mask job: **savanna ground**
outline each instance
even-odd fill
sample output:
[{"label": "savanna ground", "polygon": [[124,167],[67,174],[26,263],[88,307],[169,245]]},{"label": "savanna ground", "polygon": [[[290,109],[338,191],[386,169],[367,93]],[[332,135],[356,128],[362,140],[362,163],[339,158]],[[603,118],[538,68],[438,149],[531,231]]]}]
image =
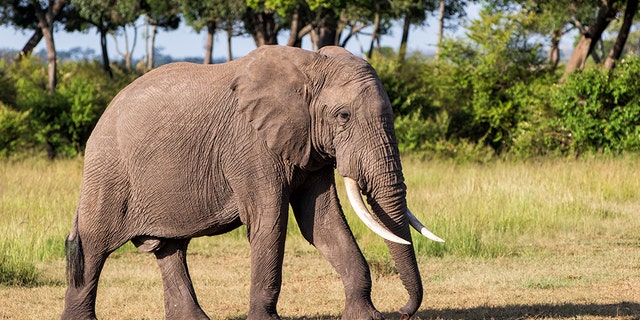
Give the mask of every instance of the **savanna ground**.
[{"label": "savanna ground", "polygon": [[[456,164],[442,161],[424,161],[408,156],[404,162],[410,204],[414,213],[437,234],[448,241],[443,245],[414,237],[425,290],[425,299],[415,319],[640,319],[640,159],[633,157],[570,160],[562,159],[516,162],[501,162]],[[69,229],[80,186],[81,160],[50,162],[28,159],[20,161],[0,160],[0,280],[0,319],[56,319],[62,311],[65,286],[64,281],[63,240]],[[214,319],[241,319],[246,317],[249,289],[249,248],[242,229],[223,236],[195,239],[190,247],[189,264],[193,281],[203,309]],[[280,315],[288,319],[338,319],[344,303],[342,283],[327,262],[301,238],[291,218],[284,265],[282,292],[278,304]],[[113,253],[105,266],[98,291],[97,312],[101,319],[163,319],[162,282],[153,255],[138,252],[130,245]],[[374,304],[390,319],[397,318],[396,310],[406,302],[407,296],[389,261],[383,242],[355,220],[351,211],[345,208],[350,224],[372,268]]]}]

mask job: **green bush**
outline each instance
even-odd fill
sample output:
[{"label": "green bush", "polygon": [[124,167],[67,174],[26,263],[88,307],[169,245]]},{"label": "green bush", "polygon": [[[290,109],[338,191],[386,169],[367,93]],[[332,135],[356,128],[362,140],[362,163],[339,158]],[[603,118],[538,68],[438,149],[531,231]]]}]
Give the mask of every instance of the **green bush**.
[{"label": "green bush", "polygon": [[570,76],[564,84],[557,86],[553,96],[553,105],[560,117],[556,121],[557,126],[565,131],[565,140],[569,141],[567,151],[576,154],[587,152],[602,152],[612,154],[618,154],[624,151],[640,152],[640,57],[630,57],[621,61],[611,73],[596,66]]},{"label": "green bush", "polygon": [[28,116],[28,112],[23,112],[11,109],[0,102],[0,156],[6,157],[10,154],[20,149],[22,142],[22,137],[26,134],[27,130],[26,119]]},{"label": "green bush", "polygon": [[[548,124],[548,117],[554,114],[549,105],[547,92],[557,80],[551,69],[545,69],[540,46],[528,43],[529,34],[522,30],[520,18],[501,13],[483,11],[480,19],[473,22],[469,29],[468,38],[444,42],[439,58],[430,60],[423,57],[414,56],[402,62],[390,55],[379,55],[371,61],[388,93],[396,118],[396,130],[400,149],[404,152],[425,152],[436,156],[453,157],[459,159],[477,156],[484,160],[488,154],[505,154],[513,150],[523,156],[545,152],[546,145],[551,143],[537,135],[552,131]],[[491,148],[492,152],[486,152],[487,147]],[[534,146],[524,145],[532,142]]]},{"label": "green bush", "polygon": [[[6,135],[13,145],[31,145],[41,150],[45,149],[51,158],[58,156],[66,157],[81,154],[88,138],[100,116],[112,98],[127,84],[136,78],[136,74],[126,74],[116,69],[113,78],[108,77],[102,70],[101,66],[94,61],[69,62],[59,65],[58,84],[54,93],[50,94],[47,89],[47,77],[44,63],[36,57],[22,59],[11,64],[3,63],[1,66],[0,80],[12,84],[8,89],[0,92],[0,98],[5,97],[6,102],[16,110],[12,113],[0,113],[0,130],[11,131],[13,135]],[[0,138],[0,152],[5,155],[15,150],[15,148],[3,147],[5,139]],[[16,121],[22,122],[23,126],[15,127]],[[25,126],[28,130],[20,130]]]}]

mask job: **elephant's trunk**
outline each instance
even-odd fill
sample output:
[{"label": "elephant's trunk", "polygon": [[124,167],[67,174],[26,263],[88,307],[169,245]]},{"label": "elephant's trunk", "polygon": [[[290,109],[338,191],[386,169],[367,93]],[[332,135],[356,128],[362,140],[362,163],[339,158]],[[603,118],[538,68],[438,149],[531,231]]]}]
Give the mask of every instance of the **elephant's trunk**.
[{"label": "elephant's trunk", "polygon": [[396,186],[384,187],[385,191],[376,193],[368,199],[373,212],[378,218],[392,233],[409,242],[409,244],[404,244],[391,241],[385,240],[404,286],[409,295],[409,301],[400,310],[403,319],[407,319],[416,313],[421,304],[423,297],[423,289],[422,282],[411,237],[409,220],[405,196],[405,187],[401,177]]},{"label": "elephant's trunk", "polygon": [[422,302],[423,296],[423,288],[414,250],[413,245],[404,245],[388,241],[384,241],[386,242],[399,274],[405,288],[409,294],[409,301],[399,310],[401,314],[401,319],[407,319],[416,313]]}]

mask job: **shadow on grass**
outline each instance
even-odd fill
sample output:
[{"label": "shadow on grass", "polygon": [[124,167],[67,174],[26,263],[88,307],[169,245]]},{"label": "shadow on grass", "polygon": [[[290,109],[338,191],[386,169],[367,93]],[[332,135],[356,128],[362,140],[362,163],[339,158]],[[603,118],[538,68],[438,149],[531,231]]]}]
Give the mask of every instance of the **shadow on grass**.
[{"label": "shadow on grass", "polygon": [[[418,312],[412,319],[458,319],[465,320],[488,319],[537,319],[544,318],[567,319],[573,319],[588,316],[603,318],[630,317],[633,319],[640,319],[640,303],[630,302],[623,302],[614,304],[576,304],[572,303],[556,304],[520,305],[498,306],[485,306],[470,308],[431,310],[426,310]],[[283,320],[318,320],[341,319],[334,316],[325,315],[327,316],[303,317],[283,317]],[[399,318],[399,313],[384,313],[385,319],[395,319]]]},{"label": "shadow on grass", "polygon": [[[576,304],[572,303],[556,304],[520,305],[496,306],[483,306],[471,308],[431,310],[425,310],[417,313],[414,318],[421,319],[519,319],[560,318],[574,319],[578,317],[590,316],[607,318],[624,317],[631,317],[634,319],[640,319],[640,303],[630,302],[622,302],[613,304]],[[386,319],[393,319],[399,316],[396,314],[385,314]]]}]

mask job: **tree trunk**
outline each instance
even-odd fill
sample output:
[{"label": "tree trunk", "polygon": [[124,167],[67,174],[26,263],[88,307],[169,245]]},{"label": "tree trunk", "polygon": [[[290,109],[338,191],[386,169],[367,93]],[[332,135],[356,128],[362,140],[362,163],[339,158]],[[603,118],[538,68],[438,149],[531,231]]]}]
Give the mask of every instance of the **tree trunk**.
[{"label": "tree trunk", "polygon": [[[155,42],[157,34],[157,26],[156,21],[149,18],[149,16],[145,16],[145,29],[146,39],[145,44],[146,58],[145,72],[153,69],[155,62]],[[151,29],[151,31],[148,30]]]},{"label": "tree trunk", "polygon": [[216,27],[216,23],[213,21],[209,21],[207,24],[207,36],[205,48],[204,64],[211,64],[212,62],[213,52],[214,36]]},{"label": "tree trunk", "polygon": [[408,11],[405,16],[403,27],[403,29],[400,46],[398,54],[398,60],[402,62],[406,59],[407,45],[410,28],[411,15],[410,11]]},{"label": "tree trunk", "polygon": [[232,49],[232,42],[233,30],[230,26],[227,30],[227,61],[231,61],[233,60]]},{"label": "tree trunk", "polygon": [[557,68],[560,58],[560,54],[559,45],[562,35],[562,29],[558,29],[553,31],[552,30],[551,40],[551,44],[549,49],[548,58],[547,60],[550,67],[554,70]]},{"label": "tree trunk", "polygon": [[371,35],[371,40],[368,52],[367,53],[367,58],[370,59],[372,58],[374,47],[374,43],[378,37],[378,33],[380,22],[380,16],[378,12],[376,12],[374,16],[372,36]]},{"label": "tree trunk", "polygon": [[638,9],[638,0],[627,0],[624,15],[623,22],[613,47],[609,53],[607,57],[604,65],[606,70],[611,70],[615,65],[615,61],[617,61],[621,56],[628,37],[629,32],[632,25],[633,18],[636,13]]},{"label": "tree trunk", "polygon": [[48,27],[49,28],[43,28],[43,33],[47,49],[47,59],[48,81],[48,91],[51,96],[53,94],[57,85],[57,57],[54,40],[53,32],[52,28]]},{"label": "tree trunk", "polygon": [[[46,13],[37,1],[35,4],[35,14],[38,20],[38,26],[40,30],[40,34],[45,38],[47,54],[48,91],[51,96],[54,92],[57,85],[57,56],[53,33],[54,22],[56,17],[65,5],[67,3],[63,0],[58,0],[48,7]],[[35,42],[37,38],[37,32],[29,41],[33,40]]]},{"label": "tree trunk", "polygon": [[583,32],[582,36],[578,44],[575,48],[566,66],[561,82],[565,80],[567,75],[572,73],[576,70],[584,68],[587,58],[593,51],[598,42],[601,38],[602,34],[610,23],[615,17],[618,11],[611,2],[603,2],[605,3],[600,9],[595,20],[588,28],[586,32]]},{"label": "tree trunk", "polygon": [[110,78],[113,78],[113,73],[110,67],[109,56],[108,58],[107,41],[107,32],[104,28],[99,30],[100,34],[101,48],[102,56],[103,70],[108,74]]},{"label": "tree trunk", "polygon": [[53,18],[51,15],[51,8],[49,8],[49,12],[45,13],[39,5],[35,5],[35,9],[36,13],[35,13],[38,20],[38,25],[45,39],[47,55],[48,92],[50,96],[54,94],[57,83],[57,66],[55,44],[53,36]]},{"label": "tree trunk", "polygon": [[148,56],[148,62],[147,69],[150,70],[154,68],[155,62],[155,42],[157,34],[157,25],[152,23],[151,28],[150,42],[149,47],[150,45]]},{"label": "tree trunk", "polygon": [[301,28],[300,25],[299,6],[296,6],[291,17],[290,34],[287,44],[287,46],[296,47],[301,47],[301,38],[299,34]]},{"label": "tree trunk", "polygon": [[150,35],[149,28],[151,23],[148,15],[145,15],[145,29],[144,33],[145,45],[145,56],[144,61],[145,65],[144,66],[145,72],[151,69],[149,66],[149,62],[151,53],[150,44],[149,45],[150,39]]},{"label": "tree trunk", "polygon": [[445,0],[440,0],[439,5],[439,17],[438,19],[439,23],[438,30],[438,34],[436,50],[436,58],[437,60],[440,55],[441,51],[441,46],[443,39],[444,24],[445,6]]},{"label": "tree trunk", "polygon": [[[29,56],[41,40],[43,37],[42,29],[38,27],[19,53],[18,60],[24,56]],[[49,24],[53,27],[53,24],[66,4],[66,0],[57,0],[52,4],[54,5],[49,7],[46,15],[48,20],[50,20]]]},{"label": "tree trunk", "polygon": [[315,42],[313,46],[315,51],[325,46],[338,45],[336,41],[338,34],[337,30],[338,24],[338,19],[333,11],[325,10],[319,10],[316,18],[315,31]]},{"label": "tree trunk", "polygon": [[133,42],[130,50],[128,39],[128,35],[126,25],[122,27],[123,29],[123,34],[125,45],[124,52],[121,52],[118,45],[118,40],[115,34],[112,35],[117,53],[122,56],[125,63],[125,68],[128,73],[132,73],[132,52],[135,47],[137,38],[137,28],[134,24],[134,37]]},{"label": "tree trunk", "polygon": [[343,29],[346,27],[346,23],[340,27],[337,31],[336,41],[340,43],[339,46],[346,47],[348,41],[354,36],[358,37],[357,36],[358,33],[363,29],[367,27],[367,25],[366,24],[362,24],[351,26],[349,32],[344,39],[340,42],[338,41],[340,40]]},{"label": "tree trunk", "polygon": [[257,47],[264,45],[277,45],[277,36],[279,29],[274,19],[274,13],[267,13],[263,12],[257,13],[248,8],[243,19],[246,27],[251,34]]},{"label": "tree trunk", "polygon": [[27,42],[22,49],[19,54],[18,59],[22,57],[31,55],[31,54],[35,47],[36,47],[43,37],[43,35],[42,30],[39,28],[34,31],[34,33]]}]

